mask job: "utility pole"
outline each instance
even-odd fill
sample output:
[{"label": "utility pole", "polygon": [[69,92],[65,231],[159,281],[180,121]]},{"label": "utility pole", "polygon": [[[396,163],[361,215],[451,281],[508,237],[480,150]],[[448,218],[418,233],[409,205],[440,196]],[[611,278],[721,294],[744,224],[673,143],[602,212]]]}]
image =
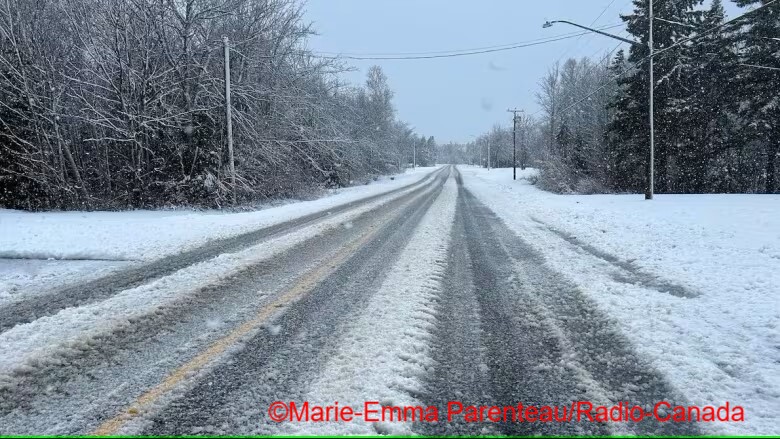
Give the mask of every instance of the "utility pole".
[{"label": "utility pole", "polygon": [[650,135],[650,145],[647,181],[647,190],[645,196],[645,200],[652,200],[654,195],[654,57],[654,40],[653,27],[654,18],[653,1],[651,0],[649,2],[649,113]]},{"label": "utility pole", "polygon": [[[517,119],[517,113],[522,112],[524,110],[516,109],[510,109],[506,111],[513,113],[513,180],[516,180],[516,172],[517,162],[516,155],[517,157],[516,148],[516,141]],[[524,170],[524,161],[520,168]]]},{"label": "utility pole", "polygon": [[226,113],[227,135],[228,150],[230,174],[232,190],[232,199],[234,206],[236,203],[236,177],[233,146],[232,117],[230,70],[230,55],[229,40],[227,36],[223,36],[224,47],[225,83],[225,103]]},{"label": "utility pole", "polygon": [[412,140],[413,150],[413,169],[416,169],[416,139],[413,138]]}]

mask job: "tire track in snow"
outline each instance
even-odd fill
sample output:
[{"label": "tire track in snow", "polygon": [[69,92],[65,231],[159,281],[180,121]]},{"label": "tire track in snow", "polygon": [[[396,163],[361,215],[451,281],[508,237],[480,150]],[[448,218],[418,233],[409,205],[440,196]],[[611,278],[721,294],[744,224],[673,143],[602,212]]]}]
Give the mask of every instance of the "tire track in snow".
[{"label": "tire track in snow", "polygon": [[657,275],[646,272],[633,262],[624,260],[577,239],[577,237],[553,227],[531,215],[531,220],[539,224],[541,229],[552,233],[567,242],[578,250],[614,266],[615,270],[611,275],[613,279],[619,282],[640,286],[683,298],[697,298],[700,294],[683,285],[666,280]]},{"label": "tire track in snow", "polygon": [[[471,357],[485,356],[487,365],[487,389],[476,387],[457,379],[461,358],[469,354],[445,350],[440,353],[437,367],[428,380],[430,388],[435,389],[438,383],[448,381],[456,384],[440,394],[434,393],[431,400],[437,402],[459,394],[478,403],[488,394],[490,405],[515,405],[519,402],[537,405],[567,405],[574,400],[589,400],[597,404],[611,405],[623,400],[648,407],[660,400],[685,402],[663,376],[636,354],[628,341],[620,334],[615,325],[576,289],[547,267],[544,258],[508,229],[497,216],[461,187],[458,219],[463,221],[463,234],[470,259],[451,258],[450,263],[470,271],[480,315],[480,335],[485,351],[475,350]],[[517,423],[488,425],[508,435],[551,434],[701,434],[696,425],[644,421],[637,424],[595,424]],[[473,331],[466,338],[473,337],[474,326],[442,316],[439,321],[450,324],[439,329],[439,333]],[[456,425],[428,428],[425,432],[465,433],[474,431]],[[464,266],[465,260],[471,260],[472,266]]]},{"label": "tire track in snow", "polygon": [[[487,352],[483,343],[482,318],[476,293],[474,275],[470,268],[474,262],[465,243],[468,239],[464,225],[463,201],[459,199],[452,231],[450,252],[442,285],[442,296],[436,309],[437,322],[433,332],[431,355],[434,366],[427,372],[424,404],[444,408],[449,401],[461,401],[465,404],[492,405],[487,360]],[[415,427],[415,431],[428,436],[479,435],[496,435],[499,431],[495,426],[476,423],[465,423],[461,419],[435,424],[420,424]],[[456,178],[460,186],[461,181],[459,173]]]},{"label": "tire track in snow", "polygon": [[165,306],[170,305],[184,296],[236,274],[257,262],[267,259],[280,252],[291,248],[346,221],[350,221],[360,210],[332,217],[327,221],[286,235],[277,239],[236,253],[221,255],[211,260],[195,264],[148,284],[124,291],[104,301],[65,309],[56,314],[38,319],[30,323],[17,326],[0,334],[0,376],[33,368],[53,357],[56,363],[57,352],[87,347],[90,339],[95,339],[104,334],[122,330],[122,327]]},{"label": "tire track in snow", "polygon": [[[453,233],[457,243],[450,256],[445,284],[447,303],[441,305],[439,323],[436,332],[439,336],[434,354],[436,365],[427,378],[430,397],[425,403],[445,407],[448,401],[461,401],[464,405],[515,406],[519,403],[530,405],[567,405],[574,399],[597,399],[582,388],[576,372],[564,364],[565,351],[556,337],[554,329],[530,303],[530,298],[518,291],[518,280],[511,259],[505,252],[493,229],[494,225],[466,190],[459,184],[458,208]],[[610,433],[606,428],[590,425],[539,423],[466,423],[459,420],[452,423],[418,425],[418,430],[424,434],[470,435],[493,434],[523,435],[596,434]]]},{"label": "tire track in snow", "polygon": [[[350,405],[361,413],[364,401],[378,401],[383,405],[401,406],[420,405],[425,390],[423,384],[425,376],[433,365],[430,353],[430,343],[436,319],[436,303],[442,299],[441,281],[445,271],[458,190],[454,180],[450,179],[420,224],[377,292],[372,297],[360,317],[347,325],[338,350],[330,358],[302,399],[313,404],[332,405],[337,400],[341,406]],[[282,426],[284,434],[411,434],[413,423],[368,423],[357,420],[349,423],[286,424]]]}]

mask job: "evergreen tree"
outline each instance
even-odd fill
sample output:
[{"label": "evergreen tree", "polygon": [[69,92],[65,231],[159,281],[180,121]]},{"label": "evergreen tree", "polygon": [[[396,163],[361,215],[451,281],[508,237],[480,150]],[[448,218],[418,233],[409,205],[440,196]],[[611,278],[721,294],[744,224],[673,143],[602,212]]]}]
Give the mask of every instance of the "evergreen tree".
[{"label": "evergreen tree", "polygon": [[693,193],[710,192],[716,190],[716,183],[709,178],[711,162],[721,155],[727,143],[725,135],[731,120],[726,113],[727,102],[733,89],[729,84],[734,76],[736,65],[734,46],[730,42],[726,31],[722,26],[726,15],[720,0],[714,0],[710,8],[702,17],[702,23],[699,25],[701,36],[696,38],[691,44],[681,48],[681,81],[683,94],[676,99],[671,109],[679,117],[677,126],[680,133],[675,144],[675,154],[678,172],[672,182],[674,191]]},{"label": "evergreen tree", "polygon": [[767,4],[764,8],[749,15],[741,22],[743,28],[738,37],[741,50],[741,68],[736,79],[741,95],[734,99],[735,109],[745,122],[744,131],[745,139],[761,142],[764,148],[764,192],[769,193],[778,192],[776,164],[780,149],[780,3],[771,3],[766,0],[734,0],[740,6],[759,6]]},{"label": "evergreen tree", "polygon": [[[633,122],[637,124],[636,130],[642,129],[643,121],[630,117],[629,113],[633,111],[631,97],[626,90],[629,84],[625,81],[619,81],[619,85],[610,107],[612,118],[615,122],[610,125],[606,134],[607,152],[607,185],[618,190],[626,190],[632,188],[641,188],[642,182],[641,176],[635,170],[643,168],[643,157],[639,154],[633,155],[621,139],[627,129],[626,125]],[[625,56],[625,52],[621,49],[617,52],[609,69],[610,77],[621,77],[629,68],[629,64]]]},{"label": "evergreen tree", "polygon": [[[624,158],[626,162],[616,189],[637,191],[641,189],[638,184],[646,185],[645,169],[638,167],[639,163],[649,165],[649,107],[649,76],[648,61],[649,51],[648,0],[634,0],[634,13],[622,17],[627,24],[627,29],[641,45],[632,45],[628,61],[637,67],[628,75],[619,80],[621,95],[617,97],[613,105],[616,115],[609,128],[613,154]],[[680,132],[677,126],[678,116],[671,105],[683,95],[680,73],[683,52],[674,47],[655,58],[655,118],[656,140],[655,147],[656,191],[663,192],[668,191],[667,169],[671,155],[676,152],[673,147]],[[654,13],[664,20],[654,20],[654,45],[656,50],[667,48],[692,35],[701,23],[703,12],[696,9],[703,0],[654,0]]]}]

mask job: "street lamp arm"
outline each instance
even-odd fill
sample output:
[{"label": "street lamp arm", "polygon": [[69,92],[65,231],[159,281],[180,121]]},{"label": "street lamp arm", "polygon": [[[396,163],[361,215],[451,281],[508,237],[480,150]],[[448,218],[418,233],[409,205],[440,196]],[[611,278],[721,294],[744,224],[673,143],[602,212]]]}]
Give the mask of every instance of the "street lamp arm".
[{"label": "street lamp arm", "polygon": [[563,23],[567,24],[586,30],[606,36],[632,45],[638,46],[642,46],[642,44],[638,42],[609,33],[585,26],[581,25],[565,20],[556,20],[554,21],[548,21],[542,26],[546,28],[551,27],[555,23]]}]

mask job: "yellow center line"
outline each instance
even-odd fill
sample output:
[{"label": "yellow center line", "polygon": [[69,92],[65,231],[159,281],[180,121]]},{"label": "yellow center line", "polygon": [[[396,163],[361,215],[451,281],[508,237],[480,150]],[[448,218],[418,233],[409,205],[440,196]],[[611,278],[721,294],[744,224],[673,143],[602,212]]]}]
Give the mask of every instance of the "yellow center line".
[{"label": "yellow center line", "polygon": [[[250,333],[266,322],[283,307],[312,290],[320,282],[333,272],[373,236],[380,229],[379,225],[370,225],[367,232],[344,247],[332,257],[305,273],[296,283],[270,304],[265,306],[251,319],[242,324],[227,335],[215,342],[202,352],[174,371],[160,383],[140,396],[126,409],[113,418],[106,421],[89,434],[99,436],[114,435],[122,426],[142,413],[158,400],[196,372],[207,366],[244,336]],[[386,218],[380,225],[390,220]]]}]

